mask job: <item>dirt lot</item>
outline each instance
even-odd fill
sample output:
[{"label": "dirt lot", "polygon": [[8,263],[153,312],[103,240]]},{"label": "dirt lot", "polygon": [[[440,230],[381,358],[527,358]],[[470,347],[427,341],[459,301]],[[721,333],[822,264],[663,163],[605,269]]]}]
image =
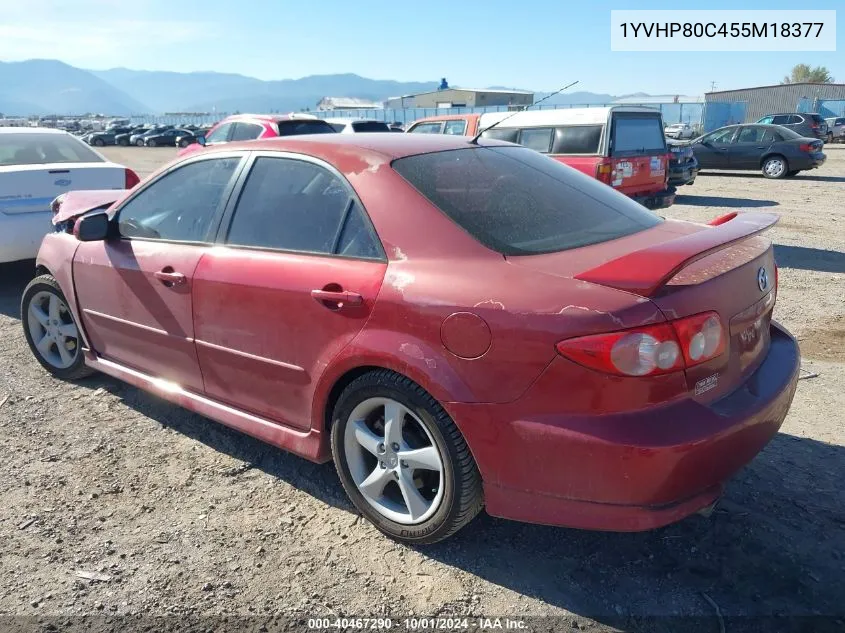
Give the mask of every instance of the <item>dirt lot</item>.
[{"label": "dirt lot", "polygon": [[[79,384],[65,384],[48,377],[27,351],[18,316],[19,295],[31,273],[31,265],[0,267],[0,453],[4,463],[0,483],[0,540],[4,542],[0,578],[0,615],[108,614],[289,616],[384,615],[565,616],[548,624],[549,630],[618,628],[688,628],[677,620],[643,620],[649,616],[704,615],[705,630],[718,631],[717,610],[722,616],[845,615],[845,276],[845,146],[829,147],[825,167],[783,182],[765,180],[758,174],[703,174],[667,212],[667,216],[701,221],[731,211],[772,210],[783,218],[770,235],[776,243],[781,289],[776,316],[801,339],[803,368],[819,375],[800,382],[795,402],[779,436],[730,484],[723,502],[711,518],[695,517],[661,530],[638,534],[595,533],[520,524],[482,516],[448,543],[414,550],[392,543],[358,517],[344,495],[332,465],[317,466],[271,448],[114,380],[96,377]],[[106,153],[146,174],[175,153],[167,149],[117,148]],[[103,582],[78,578],[78,571],[103,573]]]}]

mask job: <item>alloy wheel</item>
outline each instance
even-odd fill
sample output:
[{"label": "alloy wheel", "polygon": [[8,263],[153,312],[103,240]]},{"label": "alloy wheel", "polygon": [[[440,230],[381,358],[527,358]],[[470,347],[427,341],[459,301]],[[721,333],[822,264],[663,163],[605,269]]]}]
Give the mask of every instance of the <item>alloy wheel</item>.
[{"label": "alloy wheel", "polygon": [[27,312],[27,323],[31,339],[38,353],[45,362],[57,369],[65,369],[73,365],[79,353],[79,338],[78,329],[67,305],[58,295],[45,291],[40,291],[31,299]]},{"label": "alloy wheel", "polygon": [[771,177],[778,177],[784,173],[785,169],[785,164],[783,160],[778,158],[770,158],[765,163],[763,167],[765,174]]},{"label": "alloy wheel", "polygon": [[370,398],[357,405],[349,416],[344,435],[344,453],[354,483],[365,500],[382,516],[397,523],[411,525],[423,522],[437,512],[443,497],[444,461],[433,437],[422,421],[404,405],[390,398]]}]

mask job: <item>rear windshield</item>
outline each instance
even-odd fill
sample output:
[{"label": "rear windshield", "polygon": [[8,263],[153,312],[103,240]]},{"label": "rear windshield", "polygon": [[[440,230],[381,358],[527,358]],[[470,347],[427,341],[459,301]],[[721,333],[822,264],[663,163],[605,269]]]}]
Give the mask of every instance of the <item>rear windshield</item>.
[{"label": "rear windshield", "polygon": [[623,116],[617,115],[613,117],[612,150],[613,155],[626,154],[635,154],[647,152],[665,151],[665,135],[658,116]]},{"label": "rear windshield", "polygon": [[19,165],[30,165],[54,163],[74,163],[103,162],[103,159],[90,149],[82,142],[69,135],[48,133],[8,133],[0,135],[0,166]]},{"label": "rear windshield", "polygon": [[642,206],[598,181],[545,156],[525,148],[500,146],[461,149],[411,156],[395,160],[392,167],[439,209],[482,244],[504,255],[528,255],[560,251],[611,240],[638,232],[663,222],[661,218],[651,213]]},{"label": "rear windshield", "polygon": [[336,133],[335,129],[325,121],[321,120],[291,120],[287,121],[282,121],[278,122],[279,136],[302,135],[309,134]]},{"label": "rear windshield", "polygon": [[804,138],[802,135],[789,128],[778,126],[777,131],[781,136],[783,140],[802,138]]},{"label": "rear windshield", "polygon": [[353,130],[358,133],[373,132],[389,132],[390,130],[386,123],[378,121],[366,121],[362,122],[357,122],[352,124]]}]

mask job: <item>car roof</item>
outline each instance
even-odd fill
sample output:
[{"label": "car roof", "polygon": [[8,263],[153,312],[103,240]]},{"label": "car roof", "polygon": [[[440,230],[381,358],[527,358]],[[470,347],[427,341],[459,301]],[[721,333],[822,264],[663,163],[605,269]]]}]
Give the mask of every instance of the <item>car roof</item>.
[{"label": "car roof", "polygon": [[[379,154],[385,159],[390,160],[413,155],[473,147],[468,137],[455,135],[431,135],[368,133],[361,133],[353,135],[333,134],[318,134],[286,136],[222,144],[205,151],[233,151],[237,150],[272,151],[303,153],[330,159],[337,153],[348,154],[350,149]],[[510,143],[489,139],[485,139],[477,144],[483,146],[514,146]]]},{"label": "car roof", "polygon": [[7,134],[21,133],[54,134],[63,134],[65,135],[70,134],[64,130],[54,128],[40,127],[0,127],[0,133]]}]

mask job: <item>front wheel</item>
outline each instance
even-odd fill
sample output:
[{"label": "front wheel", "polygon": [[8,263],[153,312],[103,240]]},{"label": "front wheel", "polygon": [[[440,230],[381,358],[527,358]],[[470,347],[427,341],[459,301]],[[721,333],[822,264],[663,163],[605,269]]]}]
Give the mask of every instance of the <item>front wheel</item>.
[{"label": "front wheel", "polygon": [[148,148],[149,147],[156,147],[157,144],[156,141],[151,139],[152,140],[148,140],[146,144]]},{"label": "front wheel", "polygon": [[783,156],[775,155],[765,159],[762,165],[762,172],[765,178],[777,179],[784,178],[789,172],[787,160]]},{"label": "front wheel", "polygon": [[471,521],[483,507],[480,474],[464,438],[453,421],[436,400],[408,378],[387,370],[366,373],[349,384],[340,396],[334,409],[331,436],[332,453],[342,485],[358,510],[386,535],[406,544],[430,544],[447,538]]},{"label": "front wheel", "polygon": [[97,146],[98,147],[103,147],[105,144],[104,140],[98,138],[93,141],[93,145]]},{"label": "front wheel", "polygon": [[135,145],[138,147],[142,147],[144,146],[144,142],[142,139],[138,139],[137,141],[136,139]]},{"label": "front wheel", "polygon": [[65,380],[76,380],[92,374],[93,370],[86,366],[81,348],[82,341],[76,322],[58,283],[51,275],[42,275],[30,281],[23,294],[21,308],[21,316],[25,337],[33,354],[41,365],[56,377]]}]

